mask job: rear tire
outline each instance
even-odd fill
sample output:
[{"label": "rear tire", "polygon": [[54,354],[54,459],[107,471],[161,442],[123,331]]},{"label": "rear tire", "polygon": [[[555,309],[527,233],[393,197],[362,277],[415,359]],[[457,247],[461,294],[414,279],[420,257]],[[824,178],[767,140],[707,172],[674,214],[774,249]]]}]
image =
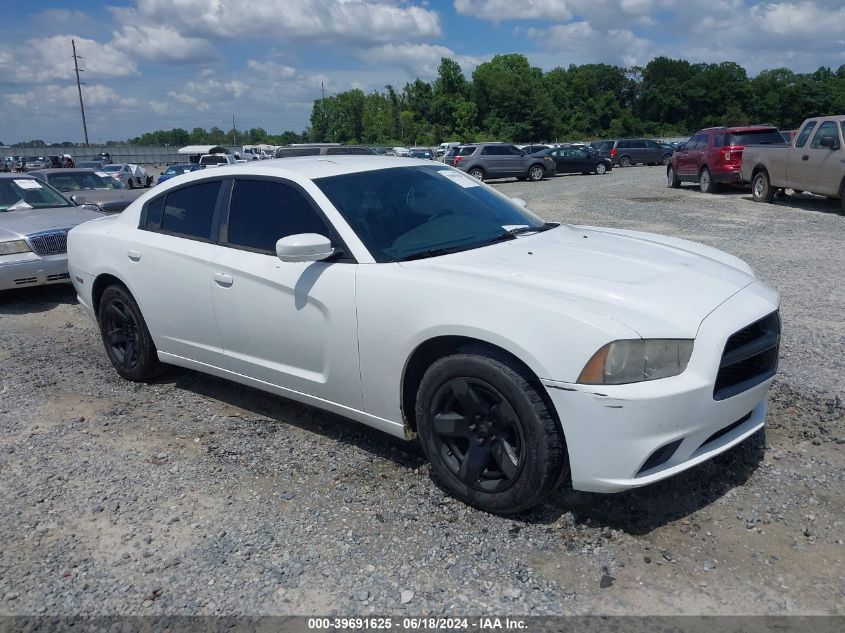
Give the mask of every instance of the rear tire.
[{"label": "rear tire", "polygon": [[134,187],[132,178],[129,178],[127,183],[128,189],[133,189]]},{"label": "rear tire", "polygon": [[619,158],[619,166],[625,168],[630,167],[632,163],[630,157],[626,155]]},{"label": "rear tire", "polygon": [[468,170],[468,175],[479,180],[479,181],[483,181],[485,177],[484,171],[477,167]]},{"label": "rear tire", "polygon": [[124,286],[115,284],[106,288],[101,298],[98,311],[98,320],[103,341],[109,359],[121,377],[136,382],[146,382],[155,376],[159,367],[159,363],[155,346],[137,303],[129,292]]},{"label": "rear tire", "polygon": [[662,157],[662,161],[661,161],[663,165],[668,165],[671,160],[671,158],[672,154],[666,154]]},{"label": "rear tire", "polygon": [[528,372],[505,355],[479,348],[469,347],[434,362],[425,373],[419,386],[416,404],[416,416],[421,444],[431,464],[432,471],[456,497],[485,511],[504,514],[515,513],[539,504],[556,486],[567,468],[565,444],[553,414]]},{"label": "rear tire", "polygon": [[752,199],[756,202],[760,202],[771,203],[775,195],[775,190],[772,188],[768,174],[765,170],[761,170],[752,178]]},{"label": "rear tire", "polygon": [[670,165],[667,170],[667,187],[675,189],[680,188],[681,183],[677,176],[673,166]]},{"label": "rear tire", "polygon": [[715,193],[719,186],[712,179],[712,175],[708,167],[704,167],[699,174],[699,188],[702,193],[711,194]]},{"label": "rear tire", "polygon": [[607,171],[607,167],[603,162],[597,164],[595,169],[595,173],[598,175],[602,175],[606,173]]}]

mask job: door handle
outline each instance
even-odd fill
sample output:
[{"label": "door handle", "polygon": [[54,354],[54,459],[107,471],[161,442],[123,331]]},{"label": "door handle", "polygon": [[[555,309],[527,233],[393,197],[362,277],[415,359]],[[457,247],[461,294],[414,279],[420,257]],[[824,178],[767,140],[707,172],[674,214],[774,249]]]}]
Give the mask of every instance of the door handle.
[{"label": "door handle", "polygon": [[219,285],[223,287],[230,287],[233,283],[233,277],[230,275],[222,273],[214,273],[214,281]]},{"label": "door handle", "polygon": [[127,257],[132,261],[136,262],[140,260],[141,256],[141,255],[140,251],[134,250],[131,250],[127,251]]},{"label": "door handle", "polygon": [[802,157],[802,161],[807,161],[809,159],[809,155],[803,155]]}]

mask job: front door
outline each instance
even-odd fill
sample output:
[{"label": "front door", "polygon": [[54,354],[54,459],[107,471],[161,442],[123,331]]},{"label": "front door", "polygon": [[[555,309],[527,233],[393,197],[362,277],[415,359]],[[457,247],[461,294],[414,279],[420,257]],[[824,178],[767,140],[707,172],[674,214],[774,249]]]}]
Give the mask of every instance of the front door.
[{"label": "front door", "polygon": [[355,286],[356,263],[348,261],[290,263],[279,260],[275,253],[275,244],[280,237],[304,233],[318,233],[338,242],[316,205],[305,192],[292,182],[275,179],[243,179],[235,180],[227,219],[221,232],[221,241],[213,252],[214,270],[209,279],[214,309],[222,341],[227,369],[272,384],[358,409],[362,408],[358,355]]},{"label": "front door", "polygon": [[[836,196],[839,192],[840,180],[833,175],[841,173],[839,162],[843,159],[843,151],[837,123],[833,121],[824,121],[818,127],[813,135],[810,143],[803,148],[791,150],[791,164],[795,169],[795,177],[789,179],[794,189],[804,190],[821,195]],[[821,139],[825,137],[833,138],[835,144],[833,148],[823,146]]]}]

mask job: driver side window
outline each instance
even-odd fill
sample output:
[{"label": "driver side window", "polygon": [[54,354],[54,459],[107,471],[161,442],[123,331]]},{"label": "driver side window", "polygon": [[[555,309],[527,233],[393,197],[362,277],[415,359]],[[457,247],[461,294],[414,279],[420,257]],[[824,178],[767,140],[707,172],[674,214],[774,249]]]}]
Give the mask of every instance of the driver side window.
[{"label": "driver side window", "polygon": [[331,232],[308,198],[296,187],[276,181],[262,180],[235,180],[229,209],[228,224],[228,235],[225,239],[225,244],[264,253],[275,254],[277,240],[282,237],[304,233],[315,233],[332,238]]}]

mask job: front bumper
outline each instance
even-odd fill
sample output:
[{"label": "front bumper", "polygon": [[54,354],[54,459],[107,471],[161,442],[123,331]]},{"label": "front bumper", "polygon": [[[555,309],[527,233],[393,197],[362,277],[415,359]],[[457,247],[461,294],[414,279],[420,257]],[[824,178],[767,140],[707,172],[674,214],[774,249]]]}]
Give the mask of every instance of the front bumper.
[{"label": "front bumper", "polygon": [[34,253],[23,253],[18,255],[12,255],[0,256],[0,290],[4,290],[59,283],[67,283],[69,279],[66,254],[62,254],[47,256],[40,256]]},{"label": "front bumper", "polygon": [[[767,410],[767,394],[772,378],[746,391],[721,401],[714,400],[714,385],[725,343],[730,335],[777,309],[777,295],[763,284],[755,283],[735,295],[710,314],[701,324],[687,370],[677,377],[624,385],[584,385],[542,380],[560,418],[568,449],[573,489],[595,492],[615,492],[652,483],[672,476],[720,454],[751,436],[763,426]],[[670,457],[653,466],[655,451],[678,442]]]}]

